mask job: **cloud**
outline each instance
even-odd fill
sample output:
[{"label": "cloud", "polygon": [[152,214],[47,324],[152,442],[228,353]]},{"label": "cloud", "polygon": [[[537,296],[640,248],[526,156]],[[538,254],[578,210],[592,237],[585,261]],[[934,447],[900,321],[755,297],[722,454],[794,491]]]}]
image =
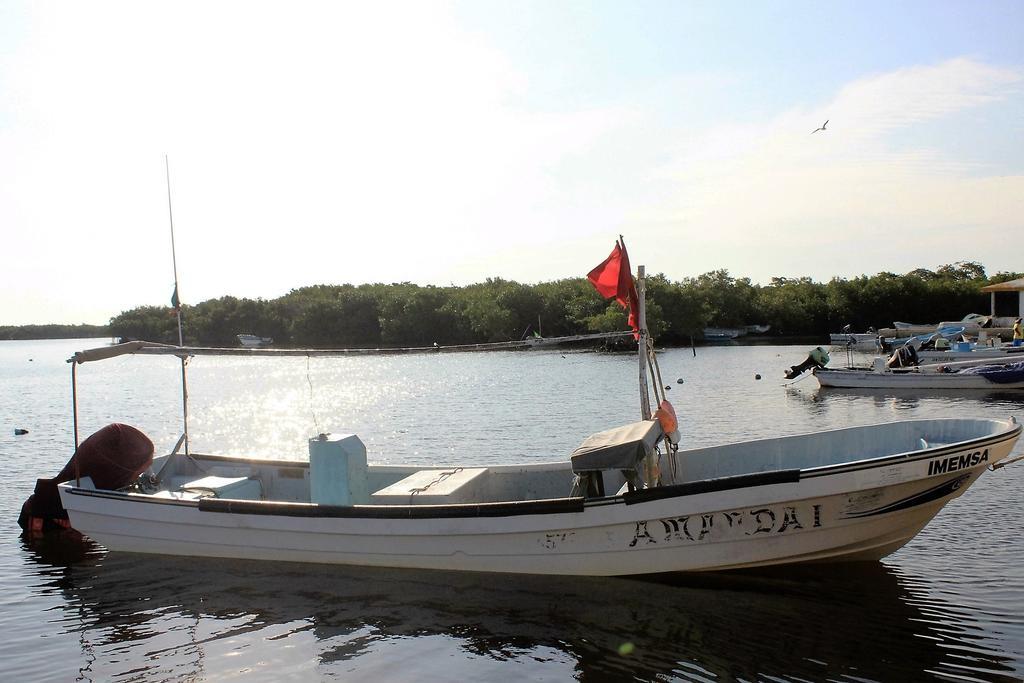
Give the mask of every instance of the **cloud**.
[{"label": "cloud", "polygon": [[[678,197],[647,218],[658,224],[665,238],[683,240],[690,248],[686,266],[700,273],[721,266],[762,281],[774,275],[809,275],[824,278],[902,267],[933,266],[967,258],[1012,267],[1001,248],[1008,230],[1019,229],[1024,201],[1024,176],[995,174],[982,163],[949,153],[948,122],[967,111],[1019,97],[1024,75],[1020,69],[1000,68],[966,59],[957,59],[930,66],[907,68],[862,79],[842,87],[831,101],[810,109],[791,109],[764,123],[720,126],[712,129],[661,171],[661,178],[670,179]],[[831,119],[826,132],[810,134],[825,119]],[[922,135],[913,129],[930,121],[935,125]],[[851,257],[875,250],[872,260]],[[892,254],[868,245],[885,244]]]}]

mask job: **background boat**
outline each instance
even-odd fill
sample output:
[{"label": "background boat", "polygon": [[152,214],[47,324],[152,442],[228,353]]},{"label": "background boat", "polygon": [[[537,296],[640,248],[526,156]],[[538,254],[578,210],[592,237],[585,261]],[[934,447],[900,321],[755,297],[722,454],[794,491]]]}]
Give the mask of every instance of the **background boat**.
[{"label": "background boat", "polygon": [[978,366],[950,372],[934,371],[921,371],[917,368],[896,371],[868,369],[816,368],[812,372],[822,387],[849,388],[924,389],[1002,391],[1024,390],[1024,362],[1007,365]]},{"label": "background boat", "polygon": [[251,334],[238,334],[236,336],[241,345],[248,348],[258,348],[268,346],[273,343],[273,338],[269,337],[263,337]]}]

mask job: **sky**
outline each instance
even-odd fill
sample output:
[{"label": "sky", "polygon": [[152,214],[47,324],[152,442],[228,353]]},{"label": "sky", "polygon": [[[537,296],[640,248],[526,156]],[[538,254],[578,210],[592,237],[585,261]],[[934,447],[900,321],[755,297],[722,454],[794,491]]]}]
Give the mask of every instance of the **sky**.
[{"label": "sky", "polygon": [[1024,271],[1024,42],[1024,2],[717,2],[659,1],[279,2],[0,2],[0,234],[5,254],[0,271],[0,324],[104,323],[122,311],[144,305],[168,305],[174,284],[165,162],[167,158],[181,300],[188,305],[224,295],[271,299],[304,285],[372,282],[462,285],[494,277],[532,283],[585,275],[623,234],[633,263],[678,280],[718,269],[765,284],[775,277],[829,279],[977,261],[991,273]]}]

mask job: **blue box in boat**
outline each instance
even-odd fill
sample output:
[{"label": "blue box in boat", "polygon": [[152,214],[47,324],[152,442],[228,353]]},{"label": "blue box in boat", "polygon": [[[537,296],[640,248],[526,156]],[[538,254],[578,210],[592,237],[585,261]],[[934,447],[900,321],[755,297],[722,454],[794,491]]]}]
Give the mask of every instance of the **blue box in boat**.
[{"label": "blue box in boat", "polygon": [[954,345],[954,350],[959,351],[971,351],[971,346],[972,346],[970,342],[959,342]]},{"label": "blue box in boat", "polygon": [[317,504],[345,506],[366,503],[368,499],[367,488],[367,462],[365,446],[355,434],[334,435],[330,434],[321,434],[320,436],[309,440],[310,502]]}]

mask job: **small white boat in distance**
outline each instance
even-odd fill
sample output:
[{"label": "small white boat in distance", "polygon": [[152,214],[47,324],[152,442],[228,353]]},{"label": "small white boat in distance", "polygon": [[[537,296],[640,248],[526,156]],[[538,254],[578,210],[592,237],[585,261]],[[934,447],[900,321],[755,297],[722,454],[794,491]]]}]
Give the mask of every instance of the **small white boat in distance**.
[{"label": "small white boat in distance", "polygon": [[238,334],[236,337],[242,346],[248,348],[256,348],[268,346],[273,343],[273,338],[269,337],[263,337],[252,334]]},{"label": "small white boat in distance", "polygon": [[531,348],[537,348],[567,344],[584,341],[601,341],[615,339],[624,339],[632,336],[632,331],[622,331],[620,332],[612,332],[585,334],[564,336],[558,337],[528,336],[523,339],[526,347]]},{"label": "small white boat in distance", "polygon": [[709,342],[726,342],[731,341],[745,334],[745,330],[734,328],[717,328],[709,327],[703,329],[703,340]]}]

